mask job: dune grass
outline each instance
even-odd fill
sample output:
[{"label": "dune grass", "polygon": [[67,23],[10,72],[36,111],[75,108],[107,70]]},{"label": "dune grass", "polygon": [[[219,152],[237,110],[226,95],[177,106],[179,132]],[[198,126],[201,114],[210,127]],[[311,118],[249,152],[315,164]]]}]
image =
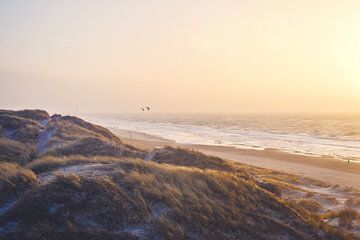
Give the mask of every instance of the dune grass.
[{"label": "dune grass", "polygon": [[[355,237],[324,224],[319,217],[304,210],[304,206],[287,204],[262,188],[257,182],[242,177],[238,169],[231,170],[227,165],[225,171],[187,166],[176,161],[177,165],[125,158],[72,156],[62,157],[46,156],[31,163],[27,166],[38,174],[53,171],[60,168],[91,163],[102,163],[104,167],[98,167],[95,171],[103,171],[100,177],[71,174],[58,174],[55,180],[45,185],[29,185],[23,193],[14,208],[0,222],[18,220],[20,230],[9,237],[22,236],[26,233],[31,238],[39,234],[45,238],[66,239],[59,236],[73,236],[95,238],[101,233],[109,239],[135,239],[134,231],[139,231],[149,239],[159,238],[168,239],[187,239],[191,236],[207,239],[267,239],[269,235],[280,238],[285,234],[296,239],[322,239],[317,235],[320,228],[326,239],[356,239]],[[2,167],[13,176],[33,175],[31,171],[14,164],[7,164]],[[215,162],[213,162],[212,168],[221,168]],[[207,157],[201,156],[203,162]],[[224,163],[220,161],[220,166]]]},{"label": "dune grass", "polygon": [[[292,236],[297,239],[306,239],[310,236],[316,238],[317,234],[315,228],[307,224],[290,208],[256,185],[231,172],[208,169],[204,169],[151,162],[146,162],[140,159],[106,158],[79,159],[67,157],[60,160],[53,158],[47,158],[34,162],[33,169],[47,170],[85,162],[104,162],[107,167],[101,177],[83,176],[72,174],[58,176],[54,182],[34,188],[21,197],[14,209],[7,215],[8,219],[17,219],[24,230],[35,225],[40,226],[49,222],[55,222],[68,231],[77,231],[87,227],[80,219],[86,219],[96,231],[104,231],[111,235],[117,229],[126,226],[132,228],[145,225],[151,228],[143,233],[149,237],[159,234],[167,239],[176,235],[176,239],[188,239],[190,235],[197,236],[207,239],[232,239],[267,239],[265,233],[280,237],[284,234]],[[46,162],[54,162],[51,167],[42,168]],[[124,234],[128,231],[124,229],[116,231]],[[60,230],[55,228],[51,236]],[[88,227],[88,232],[95,230]]]},{"label": "dune grass", "polygon": [[62,156],[76,155],[91,156],[102,156],[125,157],[136,157],[141,156],[144,154],[142,151],[130,149],[126,146],[121,144],[118,144],[97,138],[91,137],[84,138],[78,139],[69,144],[65,145],[66,146],[55,148],[57,149],[49,150],[45,155]]},{"label": "dune grass", "polygon": [[36,158],[37,154],[37,150],[32,147],[31,145],[25,144],[15,141],[3,138],[0,138],[0,161],[11,162],[22,164],[24,164]]},{"label": "dune grass", "polygon": [[4,113],[0,111],[0,124],[3,128],[3,132],[5,132],[5,130],[11,131],[11,136],[8,137],[14,140],[24,143],[32,144],[36,143],[39,135],[40,125],[35,121],[31,119],[20,117],[16,115],[10,115],[6,113]]},{"label": "dune grass", "polygon": [[18,111],[8,110],[0,110],[0,114],[3,114],[14,115],[18,117],[29,119],[36,121],[47,119],[50,117],[48,113],[46,111],[42,110],[22,110]]},{"label": "dune grass", "polygon": [[227,171],[232,171],[235,169],[228,162],[222,159],[217,157],[209,156],[203,154],[197,151],[184,149],[180,148],[176,148],[168,146],[162,150],[156,153],[153,159],[155,162],[172,164],[174,165],[195,167],[203,169],[209,169]]},{"label": "dune grass", "polygon": [[36,175],[30,170],[13,163],[0,162],[0,203],[2,203],[8,199],[16,196],[26,190],[32,187],[36,184],[36,179],[37,179]]},{"label": "dune grass", "polygon": [[315,200],[311,199],[299,199],[298,201],[297,199],[297,204],[309,211],[315,213],[317,213],[322,207],[320,203]]},{"label": "dune grass", "polygon": [[80,155],[73,155],[69,156],[58,157],[52,156],[45,156],[38,159],[37,159],[28,165],[29,168],[33,171],[38,174],[46,172],[53,171],[59,168],[70,166],[85,164],[92,163],[102,163],[104,164],[111,163],[119,161],[119,158],[117,158],[106,156],[102,156],[88,157]]},{"label": "dune grass", "polygon": [[[320,207],[314,202],[304,198],[299,201],[286,202],[280,198],[283,191],[293,191],[303,184],[310,184],[321,187],[328,186],[323,183],[293,175],[232,162],[190,150],[169,147],[155,152],[152,161],[145,161],[147,153],[125,144],[109,131],[99,126],[93,125],[75,117],[57,115],[50,118],[46,112],[38,111],[9,112],[0,111],[0,157],[0,204],[7,203],[10,199],[14,204],[0,215],[0,229],[8,223],[16,223],[16,229],[5,236],[8,239],[177,239],[358,239],[354,236],[330,226],[323,222],[319,215],[313,214]],[[34,161],[40,131],[50,131],[54,133],[47,143],[47,152]],[[338,218],[350,219],[352,215],[346,212],[336,213]],[[38,121],[45,119],[50,120],[45,128]],[[8,136],[4,136],[6,130]]]},{"label": "dune grass", "polygon": [[329,219],[333,219],[338,218],[339,220],[339,226],[349,228],[351,228],[354,220],[360,220],[360,216],[358,212],[355,210],[351,208],[346,208],[338,211],[332,211],[323,215],[323,218]]}]

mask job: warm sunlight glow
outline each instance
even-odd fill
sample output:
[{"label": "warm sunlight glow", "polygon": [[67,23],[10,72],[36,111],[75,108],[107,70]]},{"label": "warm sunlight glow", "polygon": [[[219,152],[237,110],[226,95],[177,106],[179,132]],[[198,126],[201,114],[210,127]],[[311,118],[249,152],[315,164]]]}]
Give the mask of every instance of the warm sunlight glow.
[{"label": "warm sunlight glow", "polygon": [[[107,1],[103,3],[82,0],[78,1],[45,2],[36,4],[13,1],[1,2],[0,27],[0,101],[4,108],[27,108],[38,107],[67,112],[134,112],[145,102],[151,104],[157,112],[335,112],[360,113],[360,13],[360,2],[355,0],[337,1],[305,1],[300,3],[294,0],[267,1],[263,0],[245,1],[208,1],[202,0],[194,2],[172,1],[160,1],[155,4],[150,1]],[[63,94],[72,98],[63,99]]]},{"label": "warm sunlight glow", "polygon": [[55,239],[59,240],[82,239],[100,240],[107,239],[190,239],[243,239],[360,239],[360,0],[52,0],[0,0],[0,238],[5,240],[20,239]]}]

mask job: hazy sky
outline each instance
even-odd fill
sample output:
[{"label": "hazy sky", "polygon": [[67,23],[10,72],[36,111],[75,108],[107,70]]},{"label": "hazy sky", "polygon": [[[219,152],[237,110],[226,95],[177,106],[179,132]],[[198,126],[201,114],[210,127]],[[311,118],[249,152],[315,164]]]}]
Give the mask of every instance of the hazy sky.
[{"label": "hazy sky", "polygon": [[0,0],[0,108],[43,108],[53,112],[70,113],[77,112],[134,112],[144,105],[149,105],[158,112],[360,112],[360,0],[239,0],[229,1],[193,0],[143,0],[91,1],[87,0],[35,1]]}]

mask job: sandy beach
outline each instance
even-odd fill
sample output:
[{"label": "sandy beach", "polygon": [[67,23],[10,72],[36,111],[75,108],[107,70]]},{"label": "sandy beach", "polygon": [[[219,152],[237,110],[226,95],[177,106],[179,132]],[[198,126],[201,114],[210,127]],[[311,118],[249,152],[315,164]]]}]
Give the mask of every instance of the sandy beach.
[{"label": "sandy beach", "polygon": [[360,164],[352,162],[349,163],[328,157],[306,156],[286,153],[275,150],[262,150],[240,149],[231,147],[202,145],[187,145],[179,144],[169,140],[163,139],[159,137],[132,131],[122,130],[111,128],[110,130],[121,138],[123,142],[133,145],[138,148],[150,151],[155,148],[167,146],[172,146],[193,149],[209,155],[217,156],[225,159],[259,167],[282,171],[303,176],[308,177],[326,182],[330,184],[337,184],[360,189]]}]

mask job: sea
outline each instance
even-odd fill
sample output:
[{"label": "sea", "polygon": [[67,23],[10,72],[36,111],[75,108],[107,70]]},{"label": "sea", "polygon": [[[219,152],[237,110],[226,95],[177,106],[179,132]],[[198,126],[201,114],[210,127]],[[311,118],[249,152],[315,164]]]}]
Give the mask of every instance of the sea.
[{"label": "sea", "polygon": [[328,156],[344,161],[350,160],[354,162],[360,163],[360,115],[344,115],[324,114],[320,115],[296,114],[287,115],[283,114],[157,114],[149,112],[144,112],[140,114],[88,114],[81,116],[90,122],[107,127],[140,132],[175,141],[184,144],[195,144],[225,146],[229,146],[237,148],[262,150],[267,149],[273,149],[289,153],[296,154],[318,156]]}]

